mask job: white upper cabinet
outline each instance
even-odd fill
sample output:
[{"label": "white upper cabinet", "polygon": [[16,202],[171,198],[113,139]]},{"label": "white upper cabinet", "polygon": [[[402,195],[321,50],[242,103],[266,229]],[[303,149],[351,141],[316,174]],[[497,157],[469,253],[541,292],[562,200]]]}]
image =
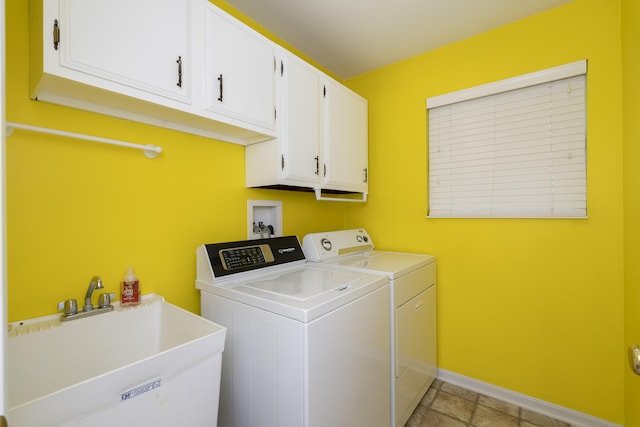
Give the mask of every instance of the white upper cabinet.
[{"label": "white upper cabinet", "polygon": [[319,187],[321,162],[320,155],[320,81],[321,75],[318,70],[299,58],[283,49],[279,49],[276,70],[279,91],[278,114],[278,139],[258,143],[246,147],[246,186],[251,187],[275,187],[290,186],[312,188]]},{"label": "white upper cabinet", "polygon": [[368,188],[368,104],[366,100],[336,81],[326,76],[323,87],[323,123],[322,140],[324,165],[323,169],[323,188],[329,189],[350,190],[356,192],[367,192]]},{"label": "white upper cabinet", "polygon": [[276,108],[275,72],[276,68],[276,45],[269,40],[218,8],[210,4],[205,9],[205,54],[206,62],[204,78],[207,110],[221,113],[264,128],[275,134]]},{"label": "white upper cabinet", "polygon": [[361,97],[286,50],[280,49],[279,75],[280,105],[278,110],[279,134],[277,139],[263,142],[246,147],[246,186],[251,187],[264,187],[281,188],[289,186],[343,192],[368,193],[368,142],[367,101]]},{"label": "white upper cabinet", "polygon": [[192,56],[190,46],[190,9],[188,1],[163,0],[60,0],[59,27],[62,34],[68,34],[59,45],[60,55],[60,66],[98,77],[102,79],[188,103],[191,97],[190,82]]},{"label": "white upper cabinet", "polygon": [[[249,28],[229,19],[210,22],[212,4],[204,0],[31,0],[31,94],[32,98],[241,144],[247,144],[275,138],[274,111],[274,66],[273,47]],[[209,102],[205,91],[213,91],[210,80],[213,72],[223,74],[225,87],[225,104],[223,108]],[[222,26],[212,30],[205,26],[214,24]],[[225,68],[205,70],[206,65]],[[205,46],[214,48],[211,53],[205,52]],[[245,70],[238,65],[247,60]]]},{"label": "white upper cabinet", "polygon": [[[162,103],[176,101],[189,104],[191,100],[191,70],[192,56],[190,38],[191,2],[187,0],[176,1],[172,0],[45,0],[36,3],[44,3],[44,18],[40,25],[44,27],[42,44],[44,73],[124,95]],[[60,88],[61,95],[81,96],[81,89]]]},{"label": "white upper cabinet", "polygon": [[321,160],[320,155],[320,106],[319,102],[320,80],[320,75],[319,71],[294,55],[282,49],[281,53],[280,66],[280,137],[283,155],[282,178],[286,180],[303,182],[317,185],[320,181]]}]

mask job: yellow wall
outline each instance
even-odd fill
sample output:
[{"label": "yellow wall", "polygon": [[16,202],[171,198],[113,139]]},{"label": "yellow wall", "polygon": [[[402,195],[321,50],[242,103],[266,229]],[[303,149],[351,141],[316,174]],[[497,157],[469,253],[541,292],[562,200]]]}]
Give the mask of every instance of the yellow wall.
[{"label": "yellow wall", "polygon": [[[439,367],[620,424],[624,413],[622,348],[623,330],[622,175],[620,2],[607,0],[576,0],[567,5],[348,80],[349,85],[368,99],[370,119],[370,196],[367,205],[347,208],[347,227],[363,226],[371,231],[378,248],[432,253],[438,256],[438,345]],[[427,142],[425,98],[586,58],[588,62],[588,220],[425,219],[427,208]]]},{"label": "yellow wall", "polygon": [[[622,21],[623,39],[622,48],[623,80],[624,184],[624,230],[625,288],[625,352],[631,344],[640,344],[640,262],[640,200],[638,196],[640,192],[640,124],[637,119],[640,115],[640,60],[637,51],[640,41],[640,0],[622,0]],[[640,426],[640,376],[635,375],[625,362],[625,420],[627,426]]]},{"label": "yellow wall", "polygon": [[324,229],[338,229],[344,227],[344,203],[315,203],[312,193],[244,189],[244,147],[30,100],[28,84],[28,1],[11,1],[6,4],[7,64],[7,120],[145,144],[150,143],[162,146],[164,151],[159,158],[152,161],[136,150],[18,131],[6,140],[8,289],[9,321],[55,313],[57,302],[69,298],[82,300],[90,278],[100,274],[108,291],[118,292],[118,284],[128,265],[134,266],[144,293],[157,292],[170,301],[194,312],[199,312],[199,295],[195,288],[195,250],[197,245],[209,242],[246,239],[246,219],[247,199],[283,200],[284,233],[299,235]]},{"label": "yellow wall", "polygon": [[[164,152],[157,160],[149,160],[137,151],[17,131],[7,139],[7,219],[9,318],[14,320],[54,313],[56,302],[71,297],[81,299],[90,277],[99,273],[114,292],[127,264],[135,266],[145,292],[155,292],[196,313],[199,297],[194,287],[195,247],[204,242],[245,238],[247,199],[283,199],[285,233],[303,236],[307,232],[365,226],[379,248],[431,253],[438,256],[439,367],[618,423],[624,419],[623,326],[623,232],[620,1],[607,0],[576,0],[570,4],[478,36],[354,78],[347,83],[370,101],[370,196],[367,205],[315,202],[311,194],[244,189],[244,150],[240,146],[28,100],[28,1],[7,2],[7,120],[163,146]],[[426,97],[586,58],[589,62],[588,93],[588,220],[518,220],[426,219]],[[626,400],[630,407],[638,387],[628,378]],[[222,0],[212,1],[241,18]],[[622,0],[625,7],[636,8],[637,0]],[[639,89],[629,76],[625,88]],[[627,278],[640,272],[627,267]],[[626,191],[630,199],[636,187],[630,185]],[[623,116],[637,123],[637,114]],[[627,126],[625,136],[638,130]],[[627,173],[625,185],[636,178]],[[630,207],[627,216],[640,210]]]}]

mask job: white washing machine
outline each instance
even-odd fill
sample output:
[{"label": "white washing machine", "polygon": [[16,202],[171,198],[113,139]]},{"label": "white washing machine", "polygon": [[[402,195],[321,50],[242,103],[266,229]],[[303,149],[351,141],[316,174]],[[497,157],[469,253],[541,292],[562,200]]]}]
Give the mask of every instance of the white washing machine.
[{"label": "white washing machine", "polygon": [[359,425],[388,427],[391,417],[388,404],[391,394],[388,373],[390,364],[389,279],[385,276],[353,271],[341,271],[306,261],[298,239],[294,236],[203,245],[197,248],[197,275],[196,286],[201,292],[201,315],[228,328],[223,356],[219,422],[219,426],[256,427],[302,427],[352,426]]},{"label": "white washing machine", "polygon": [[430,255],[403,253],[374,250],[374,244],[367,232],[363,229],[308,234],[303,239],[303,249],[308,260],[343,270],[381,274],[390,279],[390,308],[391,354],[390,383],[392,390],[392,396],[390,400],[391,414],[391,426],[404,426],[435,378],[437,373],[436,344],[436,266],[435,257]]}]

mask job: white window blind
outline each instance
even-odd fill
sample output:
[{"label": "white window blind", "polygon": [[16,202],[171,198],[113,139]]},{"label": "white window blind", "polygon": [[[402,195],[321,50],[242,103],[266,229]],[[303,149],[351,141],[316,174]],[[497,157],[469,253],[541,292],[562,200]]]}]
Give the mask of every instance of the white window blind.
[{"label": "white window blind", "polygon": [[427,99],[429,133],[429,217],[586,217],[586,129],[585,92],[586,60],[576,63],[432,98]]}]

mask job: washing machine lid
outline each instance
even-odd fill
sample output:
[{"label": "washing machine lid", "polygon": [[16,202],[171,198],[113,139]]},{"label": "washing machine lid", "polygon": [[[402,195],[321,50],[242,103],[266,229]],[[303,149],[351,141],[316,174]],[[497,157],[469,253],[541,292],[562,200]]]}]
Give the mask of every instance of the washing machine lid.
[{"label": "washing machine lid", "polygon": [[265,273],[255,272],[250,275],[244,275],[238,279],[231,278],[215,284],[197,280],[196,287],[202,291],[211,293],[299,321],[307,323],[375,290],[388,284],[388,278],[381,275],[329,268],[320,264],[308,264],[289,266],[272,269]]},{"label": "washing machine lid", "polygon": [[330,265],[350,268],[364,272],[374,272],[386,274],[393,280],[419,268],[435,262],[435,257],[430,255],[382,251],[378,251],[374,250],[335,258],[325,262],[325,264]]},{"label": "washing machine lid", "polygon": [[307,301],[311,299],[317,298],[323,294],[335,291],[342,291],[348,289],[354,281],[359,281],[363,276],[337,274],[333,271],[321,269],[299,267],[297,268],[274,274],[264,277],[260,277],[243,283],[237,288],[258,295],[272,295],[276,297],[282,297],[300,301]]}]

